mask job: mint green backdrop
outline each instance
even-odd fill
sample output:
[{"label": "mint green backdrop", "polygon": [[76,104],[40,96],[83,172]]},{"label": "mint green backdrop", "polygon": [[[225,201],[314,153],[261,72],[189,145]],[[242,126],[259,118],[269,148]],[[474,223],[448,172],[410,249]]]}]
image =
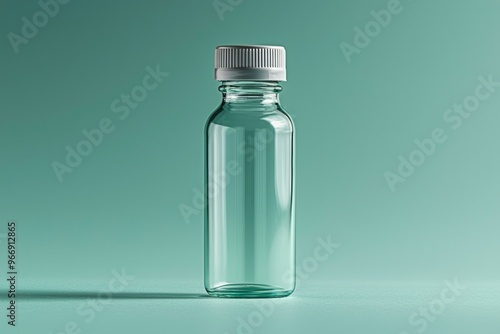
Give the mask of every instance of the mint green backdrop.
[{"label": "mint green backdrop", "polygon": [[[259,325],[249,325],[255,333],[302,332],[308,329],[327,332],[416,332],[420,327],[409,323],[408,316],[440,295],[445,280],[462,282],[470,288],[425,329],[429,333],[476,330],[483,325],[483,333],[498,332],[500,265],[500,204],[500,45],[498,41],[500,3],[493,1],[326,1],[242,0],[198,1],[72,1],[60,5],[53,17],[32,17],[42,9],[37,2],[3,0],[0,5],[0,228],[0,269],[5,275],[7,221],[16,220],[18,227],[18,291],[26,291],[26,299],[18,299],[18,333],[60,333],[69,321],[75,321],[82,333],[189,332],[251,332],[237,321],[255,310],[251,301],[229,301],[195,298],[203,293],[203,203],[197,190],[203,190],[203,125],[221,98],[213,77],[213,47],[222,44],[279,44],[287,48],[288,82],[283,84],[282,105],[294,116],[297,132],[296,216],[297,224],[297,265],[306,268],[296,292]],[[107,287],[114,274],[123,269],[135,279],[115,296],[92,321],[75,311],[79,304]],[[65,164],[66,154],[86,138],[82,131],[103,127],[107,130],[97,142],[75,167],[58,178],[54,162]],[[337,246],[327,261],[310,261],[319,239],[329,237]],[[43,23],[22,42],[23,17]],[[139,96],[137,104],[121,102],[122,94]],[[140,294],[166,293],[163,299],[141,299]],[[2,311],[1,330],[11,330]],[[6,294],[2,291],[1,310],[7,306]],[[427,143],[427,153],[414,142]],[[441,131],[440,140],[432,137],[435,130]],[[155,81],[150,72],[161,71]]]}]

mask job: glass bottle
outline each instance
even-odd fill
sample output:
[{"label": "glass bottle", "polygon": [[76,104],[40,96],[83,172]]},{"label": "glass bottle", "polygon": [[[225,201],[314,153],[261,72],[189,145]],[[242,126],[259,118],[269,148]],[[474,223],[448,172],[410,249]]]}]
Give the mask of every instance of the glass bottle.
[{"label": "glass bottle", "polygon": [[280,81],[286,81],[285,52],[284,47],[264,46],[218,46],[215,55],[215,79],[223,82],[219,89],[224,97],[221,105],[210,115],[205,128],[205,196],[207,203],[205,214],[205,288],[210,295],[220,297],[282,297],[290,295],[295,287],[295,227],[294,192],[294,126],[291,118],[280,105],[278,95],[281,90]]}]

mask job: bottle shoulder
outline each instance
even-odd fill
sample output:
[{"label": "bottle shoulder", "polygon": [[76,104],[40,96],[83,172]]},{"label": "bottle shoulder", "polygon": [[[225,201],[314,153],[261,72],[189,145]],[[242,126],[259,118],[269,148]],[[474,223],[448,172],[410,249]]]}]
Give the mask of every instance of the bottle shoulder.
[{"label": "bottle shoulder", "polygon": [[259,108],[248,109],[244,110],[236,108],[232,108],[222,104],[208,117],[206,124],[206,129],[212,126],[222,126],[232,128],[237,128],[241,127],[246,128],[272,128],[278,130],[293,131],[294,127],[293,121],[290,115],[278,104],[271,106],[263,106]]}]

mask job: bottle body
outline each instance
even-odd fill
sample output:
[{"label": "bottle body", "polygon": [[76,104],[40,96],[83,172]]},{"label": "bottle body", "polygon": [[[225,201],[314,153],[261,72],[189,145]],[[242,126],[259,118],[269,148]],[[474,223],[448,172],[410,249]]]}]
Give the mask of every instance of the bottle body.
[{"label": "bottle body", "polygon": [[277,94],[281,88],[277,83],[247,82],[226,82],[221,87],[224,97],[223,104],[210,116],[205,129],[205,196],[207,203],[205,214],[205,288],[210,295],[225,297],[282,297],[292,293],[295,286],[294,146],[294,128],[292,120],[280,106]]}]

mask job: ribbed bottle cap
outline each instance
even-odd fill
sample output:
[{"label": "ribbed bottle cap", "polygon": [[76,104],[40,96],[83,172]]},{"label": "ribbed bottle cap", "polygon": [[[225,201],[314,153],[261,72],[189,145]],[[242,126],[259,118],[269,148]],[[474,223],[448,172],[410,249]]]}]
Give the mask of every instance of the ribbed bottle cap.
[{"label": "ribbed bottle cap", "polygon": [[226,46],[217,46],[215,52],[215,80],[220,81],[228,81],[237,80],[242,81],[246,80],[267,81],[286,81],[286,57],[285,48],[281,46],[247,45],[228,45]]}]

